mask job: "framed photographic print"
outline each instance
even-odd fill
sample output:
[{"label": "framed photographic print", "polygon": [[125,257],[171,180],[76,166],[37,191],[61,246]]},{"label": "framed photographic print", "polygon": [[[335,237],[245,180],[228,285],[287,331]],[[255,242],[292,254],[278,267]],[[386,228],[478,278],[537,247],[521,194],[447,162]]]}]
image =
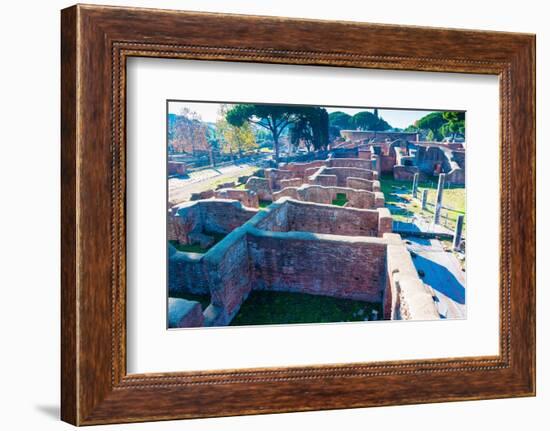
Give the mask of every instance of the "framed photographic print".
[{"label": "framed photographic print", "polygon": [[534,35],[79,5],[62,10],[62,420],[80,425],[526,396],[535,394],[535,39]]}]

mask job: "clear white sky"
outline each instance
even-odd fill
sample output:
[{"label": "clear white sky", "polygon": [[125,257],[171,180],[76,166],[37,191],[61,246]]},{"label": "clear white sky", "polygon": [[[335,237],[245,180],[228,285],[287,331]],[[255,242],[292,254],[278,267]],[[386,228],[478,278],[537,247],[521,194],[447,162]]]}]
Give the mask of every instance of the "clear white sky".
[{"label": "clear white sky", "polygon": [[[179,114],[184,108],[188,108],[200,115],[202,120],[208,122],[215,122],[218,116],[220,104],[212,102],[208,103],[198,102],[169,102],[169,113]],[[405,128],[432,111],[411,110],[393,109],[379,109],[379,115],[391,125],[398,128]],[[326,111],[330,112],[341,111],[351,115],[364,110],[372,111],[372,108],[360,108],[328,107]]]}]

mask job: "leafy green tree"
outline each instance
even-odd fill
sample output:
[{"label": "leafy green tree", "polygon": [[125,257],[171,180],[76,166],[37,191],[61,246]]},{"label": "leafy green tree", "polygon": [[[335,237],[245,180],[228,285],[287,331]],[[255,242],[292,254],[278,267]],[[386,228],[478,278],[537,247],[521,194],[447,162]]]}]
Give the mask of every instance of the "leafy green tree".
[{"label": "leafy green tree", "polygon": [[384,120],[377,115],[378,111],[376,109],[376,115],[368,111],[362,111],[356,114],[352,118],[353,124],[357,129],[362,130],[368,130],[379,131],[388,130],[392,127]]},{"label": "leafy green tree", "polygon": [[329,113],[329,123],[331,127],[334,127],[340,130],[348,130],[354,127],[352,119],[352,116],[341,111],[338,111]]},{"label": "leafy green tree", "polygon": [[[322,123],[320,114],[315,114],[315,110],[323,109],[314,107],[283,105],[245,104],[238,104],[229,109],[226,114],[226,119],[229,124],[240,128],[246,122],[256,125],[270,131],[272,133],[276,163],[279,161],[279,139],[287,127],[305,117],[312,128],[312,133],[325,134],[328,141],[328,116]],[[322,124],[326,124],[326,133],[314,129],[322,126]]]},{"label": "leafy green tree", "polygon": [[447,111],[439,111],[430,113],[416,121],[414,125],[407,127],[406,131],[415,131],[422,130],[427,131],[427,139],[439,141],[445,137],[450,136],[454,139],[456,135],[465,131],[465,112]]},{"label": "leafy green tree", "polygon": [[289,139],[291,143],[294,147],[298,147],[300,143],[303,143],[309,151],[316,150],[326,149],[329,139],[329,116],[327,112],[324,108],[306,107],[301,114],[299,114],[297,119],[290,127]]}]

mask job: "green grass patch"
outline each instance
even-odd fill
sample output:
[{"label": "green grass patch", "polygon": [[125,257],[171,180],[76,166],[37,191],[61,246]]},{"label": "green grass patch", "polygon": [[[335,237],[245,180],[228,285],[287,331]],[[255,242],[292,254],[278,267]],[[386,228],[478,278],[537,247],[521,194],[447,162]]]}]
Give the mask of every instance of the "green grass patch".
[{"label": "green grass patch", "polygon": [[[384,193],[386,206],[390,209],[394,221],[407,222],[416,214],[420,215],[428,220],[433,218],[438,179],[434,177],[419,183],[417,195],[417,199],[412,199],[412,181],[402,181],[394,180],[392,175],[381,175],[380,181],[381,185],[381,191]],[[465,215],[466,191],[464,185],[452,185],[446,184],[443,195],[443,207],[441,211],[441,216],[442,224],[446,224],[448,228],[454,229],[458,215]],[[420,201],[423,189],[428,189],[428,205],[426,209],[422,210]],[[463,234],[466,234],[466,218],[465,216]]]},{"label": "green grass patch", "polygon": [[378,317],[382,318],[381,304],[371,303],[360,301],[299,293],[264,291],[253,291],[241,307],[240,311],[231,322],[231,326],[277,324],[308,323],[321,323],[363,321],[367,316],[371,318],[372,310],[378,311]]},{"label": "green grass patch", "polygon": [[233,188],[237,189],[244,190],[246,189],[245,184],[239,184]]},{"label": "green grass patch", "polygon": [[340,206],[344,206],[347,202],[347,198],[345,193],[337,193],[336,197],[332,202],[333,205]]},{"label": "green grass patch", "polygon": [[273,203],[272,201],[264,200],[259,200],[259,207],[260,209],[264,209],[266,208]]}]

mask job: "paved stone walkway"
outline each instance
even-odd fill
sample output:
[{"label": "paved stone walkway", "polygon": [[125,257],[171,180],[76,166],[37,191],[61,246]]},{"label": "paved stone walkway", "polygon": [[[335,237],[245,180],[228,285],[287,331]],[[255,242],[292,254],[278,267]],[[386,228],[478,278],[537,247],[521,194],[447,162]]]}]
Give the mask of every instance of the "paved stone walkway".
[{"label": "paved stone walkway", "polygon": [[423,239],[411,237],[406,239],[408,249],[417,255],[413,259],[417,271],[425,273],[422,278],[424,282],[432,287],[438,300],[438,308],[441,316],[450,319],[462,319],[466,318],[466,277],[457,258],[453,253],[445,251],[440,241],[435,239]]}]

